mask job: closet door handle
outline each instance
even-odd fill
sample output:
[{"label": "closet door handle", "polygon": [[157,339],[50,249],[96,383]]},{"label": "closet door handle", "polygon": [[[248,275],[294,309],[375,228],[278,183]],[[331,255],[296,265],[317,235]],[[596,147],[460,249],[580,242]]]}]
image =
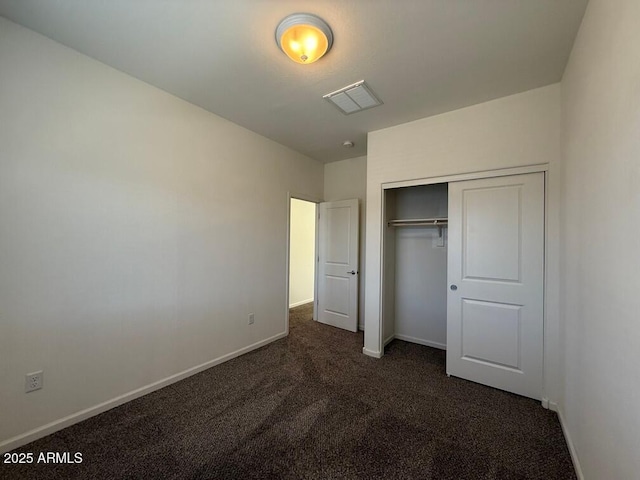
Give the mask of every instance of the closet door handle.
[{"label": "closet door handle", "polygon": [[457,285],[453,284],[450,286],[450,290],[455,291],[458,289]]},{"label": "closet door handle", "polygon": [[353,275],[356,275],[357,272],[354,270],[350,271],[346,273]]}]

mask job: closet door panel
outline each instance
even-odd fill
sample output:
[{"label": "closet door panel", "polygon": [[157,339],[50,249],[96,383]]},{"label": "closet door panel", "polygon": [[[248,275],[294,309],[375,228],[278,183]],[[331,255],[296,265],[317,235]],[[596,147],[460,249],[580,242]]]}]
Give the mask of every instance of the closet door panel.
[{"label": "closet door panel", "polygon": [[449,227],[447,325],[447,373],[452,375],[537,399],[542,397],[543,336],[544,175],[540,173],[450,183],[449,188]]},{"label": "closet door panel", "polygon": [[521,238],[521,203],[522,185],[509,185],[492,188],[463,190],[463,230],[462,234],[464,255],[462,259],[463,278],[480,280],[514,282],[520,282]]},{"label": "closet door panel", "polygon": [[468,360],[516,369],[520,371],[520,352],[519,343],[521,306],[471,300],[462,300],[462,324],[461,328],[462,348],[462,358]]}]

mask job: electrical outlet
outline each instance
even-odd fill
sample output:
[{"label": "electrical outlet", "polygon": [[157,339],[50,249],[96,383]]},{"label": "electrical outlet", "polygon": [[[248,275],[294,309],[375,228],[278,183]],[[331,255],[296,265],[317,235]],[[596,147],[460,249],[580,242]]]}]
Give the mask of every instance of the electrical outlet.
[{"label": "electrical outlet", "polygon": [[254,313],[250,313],[248,316],[248,324],[250,325],[254,324],[255,321],[255,317]]},{"label": "electrical outlet", "polygon": [[25,393],[26,393],[43,388],[43,370],[31,373],[25,375]]}]

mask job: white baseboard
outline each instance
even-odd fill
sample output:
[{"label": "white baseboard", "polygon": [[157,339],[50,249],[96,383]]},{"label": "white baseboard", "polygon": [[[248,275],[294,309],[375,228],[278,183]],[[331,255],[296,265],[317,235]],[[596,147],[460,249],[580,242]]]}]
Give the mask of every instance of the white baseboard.
[{"label": "white baseboard", "polygon": [[392,335],[383,341],[383,347],[386,347],[393,339],[394,341],[395,336],[393,335]]},{"label": "white baseboard", "polygon": [[[567,427],[562,410],[556,403],[553,403],[555,407],[562,429],[565,439],[569,449],[570,454],[578,480],[584,480],[584,476],[580,465],[576,450]],[[550,409],[552,403],[550,402]]]},{"label": "white baseboard", "polygon": [[550,400],[546,397],[541,398],[541,404],[543,408],[550,410],[557,413],[558,411],[558,404],[555,402]]},{"label": "white baseboard", "polygon": [[214,366],[220,364],[285,337],[288,333],[284,332],[271,337],[235,351],[165,378],[114,398],[107,401],[80,411],[4,441],[0,443],[0,453],[4,453],[27,444],[38,439],[116,407],[152,392],[196,374]]},{"label": "white baseboard", "polygon": [[382,352],[369,350],[363,347],[363,354],[364,354],[371,357],[379,359],[382,358]]},{"label": "white baseboard", "polygon": [[435,348],[443,350],[446,350],[446,344],[438,343],[440,342],[435,342],[405,335],[395,334],[394,337],[396,339],[418,344]]},{"label": "white baseboard", "polygon": [[358,330],[360,331],[364,331],[364,324],[358,324]]},{"label": "white baseboard", "polygon": [[314,299],[312,298],[310,299],[309,299],[297,302],[294,303],[289,305],[289,308],[292,308],[306,304],[315,302],[314,301]]}]

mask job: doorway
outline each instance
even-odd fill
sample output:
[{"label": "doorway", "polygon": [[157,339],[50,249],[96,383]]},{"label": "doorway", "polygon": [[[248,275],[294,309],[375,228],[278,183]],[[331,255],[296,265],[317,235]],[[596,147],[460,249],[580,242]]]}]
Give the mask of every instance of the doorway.
[{"label": "doorway", "polygon": [[286,295],[287,299],[287,332],[289,331],[288,322],[290,310],[305,307],[315,321],[354,332],[358,330],[359,224],[359,203],[357,199],[318,203],[312,200],[289,196],[289,225],[287,241],[288,252],[287,257],[288,262]]},{"label": "doorway", "polygon": [[316,262],[317,214],[317,203],[292,197],[290,201],[289,256],[289,280],[288,305],[289,309],[315,302],[316,296],[315,270]]}]

